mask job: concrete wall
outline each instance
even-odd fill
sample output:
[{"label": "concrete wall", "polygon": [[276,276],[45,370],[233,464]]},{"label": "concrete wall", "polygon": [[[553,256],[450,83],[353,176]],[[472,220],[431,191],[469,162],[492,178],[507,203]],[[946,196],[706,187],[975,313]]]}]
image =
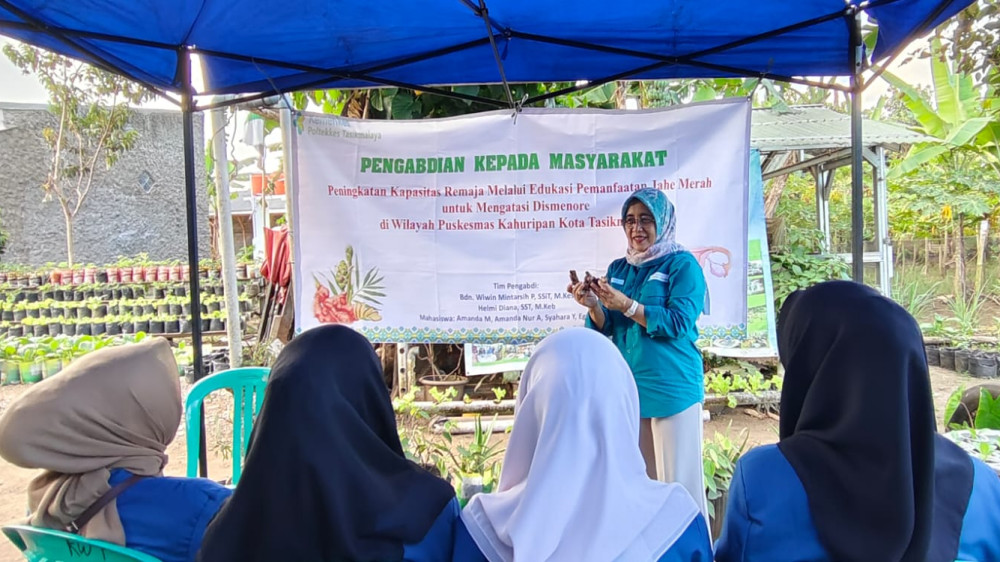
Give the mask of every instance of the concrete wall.
[{"label": "concrete wall", "polygon": [[[125,154],[111,170],[100,169],[95,175],[94,184],[74,222],[76,263],[114,263],[120,255],[134,255],[145,251],[155,260],[187,259],[186,214],[185,210],[182,117],[180,111],[138,110],[130,123],[141,134],[137,146]],[[66,261],[65,223],[58,201],[43,202],[42,184],[50,168],[50,150],[41,135],[44,127],[55,126],[55,118],[42,106],[0,103],[0,221],[8,236],[6,252],[0,258],[3,262],[34,265]],[[203,152],[203,123],[201,114],[195,114],[195,168],[199,188],[198,213],[200,257],[209,257],[208,201]],[[145,172],[153,180],[147,193],[139,183]]]}]

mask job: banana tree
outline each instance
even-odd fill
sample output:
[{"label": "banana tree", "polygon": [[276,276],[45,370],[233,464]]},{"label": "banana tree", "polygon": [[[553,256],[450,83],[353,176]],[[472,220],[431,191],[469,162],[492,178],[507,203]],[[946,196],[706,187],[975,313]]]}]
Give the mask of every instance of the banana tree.
[{"label": "banana tree", "polygon": [[889,175],[889,180],[896,180],[895,191],[918,207],[923,207],[928,217],[939,215],[952,225],[956,241],[955,293],[964,296],[967,292],[964,234],[966,219],[985,220],[996,210],[999,199],[1000,163],[997,140],[1000,136],[1000,121],[996,108],[1000,106],[1000,100],[983,95],[970,75],[960,72],[947,56],[938,37],[931,41],[932,100],[927,98],[920,90],[887,71],[883,76],[898,92],[917,123],[914,129],[933,139],[912,146],[905,157],[895,163]]}]

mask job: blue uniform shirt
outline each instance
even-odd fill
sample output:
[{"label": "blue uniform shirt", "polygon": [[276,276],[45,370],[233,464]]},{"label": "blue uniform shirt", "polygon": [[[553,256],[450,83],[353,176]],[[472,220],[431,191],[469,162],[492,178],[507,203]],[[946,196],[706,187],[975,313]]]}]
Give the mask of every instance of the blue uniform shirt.
[{"label": "blue uniform shirt", "polygon": [[[200,547],[206,527],[233,491],[210,479],[174,477],[153,477],[140,480],[124,491],[116,499],[117,508],[124,529],[127,547],[153,556],[164,562],[193,562]],[[109,483],[113,486],[129,478],[132,474],[122,469],[111,470]]]},{"label": "blue uniform shirt", "polygon": [[[638,267],[630,265],[623,257],[611,263],[607,272],[608,283],[645,307],[646,328],[619,312],[605,309],[605,322],[601,331],[609,336],[622,353],[633,373],[638,387],[641,418],[667,417],[681,412],[704,399],[704,372],[702,355],[696,344],[699,332],[696,323],[704,308],[706,284],[702,268],[690,252],[675,252]],[[595,328],[588,314],[586,326]]]},{"label": "blue uniform shirt", "polygon": [[[792,561],[833,562],[820,542],[810,514],[807,495],[796,473],[775,444],[758,447],[747,453],[738,461],[731,484],[722,535],[716,546],[716,561],[721,562],[775,562]],[[974,466],[973,490],[962,524],[958,560],[965,562],[1000,561],[1000,478],[978,459],[972,459]]]}]

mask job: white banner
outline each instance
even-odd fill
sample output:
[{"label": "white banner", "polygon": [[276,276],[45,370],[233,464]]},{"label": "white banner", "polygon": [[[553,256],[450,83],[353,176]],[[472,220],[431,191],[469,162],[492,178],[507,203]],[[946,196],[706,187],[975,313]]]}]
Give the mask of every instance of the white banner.
[{"label": "white banner", "polygon": [[553,331],[583,323],[583,311],[566,292],[570,270],[603,275],[609,263],[623,255],[627,244],[620,222],[621,206],[633,190],[646,186],[663,190],[677,208],[679,242],[687,246],[703,265],[710,292],[701,328],[713,338],[740,338],[745,334],[749,102],[741,99],[696,104],[658,111],[524,110],[515,119],[506,111],[442,120],[378,121],[307,115],[297,118],[296,160],[298,179],[295,190],[296,326],[303,330],[327,321],[350,324],[375,342],[515,342],[536,340]]}]

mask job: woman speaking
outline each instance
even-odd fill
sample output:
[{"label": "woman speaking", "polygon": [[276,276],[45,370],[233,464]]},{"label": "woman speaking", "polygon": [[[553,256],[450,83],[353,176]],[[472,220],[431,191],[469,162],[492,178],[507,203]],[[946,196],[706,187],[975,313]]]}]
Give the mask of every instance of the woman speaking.
[{"label": "woman speaking", "polygon": [[704,397],[702,356],[695,343],[698,337],[696,322],[703,310],[706,292],[704,275],[696,258],[675,241],[676,220],[673,206],[661,191],[647,188],[634,192],[622,207],[622,222],[628,245],[625,257],[611,262],[605,278],[572,283],[568,288],[578,303],[588,308],[587,325],[610,337],[630,366],[638,387],[640,402],[640,446],[650,477],[666,482],[679,482],[690,492],[707,520],[708,516],[703,473],[701,404]]}]

